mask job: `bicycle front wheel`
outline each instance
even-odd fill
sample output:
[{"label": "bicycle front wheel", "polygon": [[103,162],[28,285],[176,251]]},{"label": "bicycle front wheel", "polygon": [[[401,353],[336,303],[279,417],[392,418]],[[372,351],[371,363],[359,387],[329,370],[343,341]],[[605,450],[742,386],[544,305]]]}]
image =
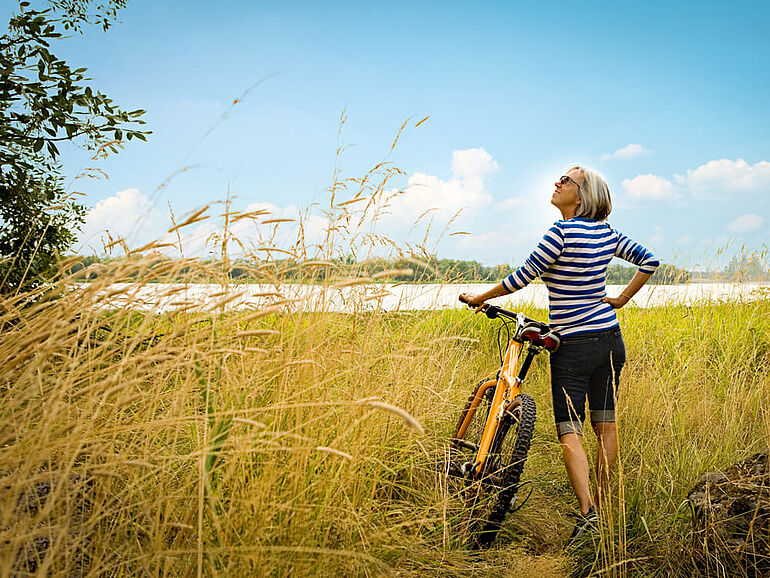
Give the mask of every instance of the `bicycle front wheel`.
[{"label": "bicycle front wheel", "polygon": [[514,398],[499,427],[492,444],[481,476],[469,485],[466,502],[466,525],[469,546],[474,549],[488,548],[496,538],[509,507],[518,490],[521,477],[531,443],[536,416],[536,406],[533,398],[526,394],[520,394]]}]

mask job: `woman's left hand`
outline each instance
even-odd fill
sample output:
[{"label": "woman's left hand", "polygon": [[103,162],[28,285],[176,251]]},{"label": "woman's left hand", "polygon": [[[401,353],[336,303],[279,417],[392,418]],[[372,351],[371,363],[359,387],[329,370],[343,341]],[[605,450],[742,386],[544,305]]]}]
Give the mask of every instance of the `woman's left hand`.
[{"label": "woman's left hand", "polygon": [[620,296],[615,298],[611,297],[606,297],[602,299],[602,302],[610,304],[613,309],[619,309],[623,307],[629,300],[623,295]]}]

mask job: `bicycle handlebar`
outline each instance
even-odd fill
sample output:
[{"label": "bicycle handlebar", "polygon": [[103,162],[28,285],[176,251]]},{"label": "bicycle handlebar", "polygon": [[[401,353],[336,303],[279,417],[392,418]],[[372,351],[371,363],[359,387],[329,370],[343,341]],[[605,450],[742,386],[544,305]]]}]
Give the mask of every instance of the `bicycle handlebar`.
[{"label": "bicycle handlebar", "polygon": [[[493,319],[499,316],[508,317],[515,320],[521,319],[526,324],[535,324],[544,328],[550,329],[547,325],[528,318],[519,313],[509,311],[500,307],[486,303],[482,307],[482,311],[486,314],[488,318]],[[474,307],[461,295],[458,300],[470,307]]]},{"label": "bicycle handlebar", "polygon": [[[548,325],[526,317],[521,313],[512,312],[497,306],[486,303],[482,306],[482,310],[489,319],[494,319],[500,317],[506,317],[515,321],[517,325],[516,337],[543,346],[550,351],[555,351],[559,347],[561,336]],[[474,307],[461,295],[458,299],[470,307]],[[529,329],[536,329],[537,335],[532,335]]]}]

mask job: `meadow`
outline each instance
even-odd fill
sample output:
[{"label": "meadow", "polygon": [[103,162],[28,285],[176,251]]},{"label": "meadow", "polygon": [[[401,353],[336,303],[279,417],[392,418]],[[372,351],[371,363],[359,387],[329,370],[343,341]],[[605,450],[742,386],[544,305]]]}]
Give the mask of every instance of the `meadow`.
[{"label": "meadow", "polygon": [[[140,258],[123,262],[74,292],[66,275],[54,285],[4,299],[0,311],[0,413],[0,575],[179,576],[401,575],[482,576],[533,575],[692,576],[711,558],[712,575],[720,575],[719,552],[708,551],[691,535],[692,521],[685,497],[704,471],[719,470],[770,445],[770,304],[769,300],[619,310],[628,353],[619,396],[622,459],[596,547],[564,551],[575,508],[553,430],[546,355],[539,356],[525,387],[538,404],[538,420],[524,479],[531,482],[532,494],[520,510],[509,516],[496,546],[482,554],[465,549],[460,531],[462,488],[440,472],[457,416],[476,380],[497,370],[497,326],[484,317],[460,310],[377,313],[351,304],[350,313],[298,311],[276,294],[270,305],[245,311],[228,310],[232,289],[218,271],[200,264],[199,276],[222,284],[221,294],[206,307],[196,305],[158,314],[106,307],[112,283],[129,280],[140,285],[157,274]],[[527,316],[546,320],[546,311],[527,307]],[[190,262],[171,262],[164,267],[191,267]]]},{"label": "meadow", "polygon": [[[121,238],[109,244],[124,249],[124,258],[100,264],[97,278],[78,286],[78,257],[63,261],[57,279],[25,292],[6,292],[0,301],[0,576],[79,576],[502,576],[513,575],[690,576],[706,568],[712,576],[728,575],[727,559],[694,535],[686,495],[704,472],[719,470],[770,445],[770,300],[670,304],[664,307],[619,310],[629,356],[619,395],[621,456],[611,504],[606,505],[595,547],[564,551],[575,507],[554,434],[545,354],[538,357],[524,387],[538,404],[538,419],[524,478],[532,496],[508,519],[494,548],[480,553],[467,550],[462,533],[463,487],[444,475],[449,438],[474,383],[498,369],[497,325],[465,310],[375,311],[367,291],[350,291],[343,313],[334,298],[342,289],[380,283],[406,272],[341,269],[338,264],[383,254],[424,264],[433,251],[395,242],[375,232],[377,219],[397,192],[387,183],[399,170],[382,162],[361,179],[335,179],[326,208],[324,237],[310,241],[305,222],[287,222],[264,211],[237,213],[227,204],[215,227],[205,207],[175,222],[163,239],[132,251]],[[220,287],[203,301],[176,299],[173,307],[153,312],[141,290],[161,279],[181,279]],[[229,254],[236,247],[266,286],[260,301],[236,310],[242,286],[233,284]],[[190,228],[212,240],[217,260],[160,259],[156,252],[172,245],[181,253]],[[280,288],[303,281],[314,284],[312,306]],[[545,321],[547,312],[527,305],[524,314]],[[167,297],[185,288],[169,286]]]}]

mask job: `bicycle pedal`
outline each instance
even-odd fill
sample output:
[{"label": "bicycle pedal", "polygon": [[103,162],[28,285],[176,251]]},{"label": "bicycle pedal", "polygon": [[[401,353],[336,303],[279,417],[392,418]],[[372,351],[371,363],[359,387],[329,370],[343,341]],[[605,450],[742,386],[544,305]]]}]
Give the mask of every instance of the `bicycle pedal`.
[{"label": "bicycle pedal", "polygon": [[475,452],[478,452],[478,445],[474,444],[463,439],[454,439],[453,442],[457,448],[468,450]]},{"label": "bicycle pedal", "polygon": [[468,462],[463,463],[461,467],[461,472],[463,477],[467,477],[473,470],[474,466],[473,462],[468,461]]}]

